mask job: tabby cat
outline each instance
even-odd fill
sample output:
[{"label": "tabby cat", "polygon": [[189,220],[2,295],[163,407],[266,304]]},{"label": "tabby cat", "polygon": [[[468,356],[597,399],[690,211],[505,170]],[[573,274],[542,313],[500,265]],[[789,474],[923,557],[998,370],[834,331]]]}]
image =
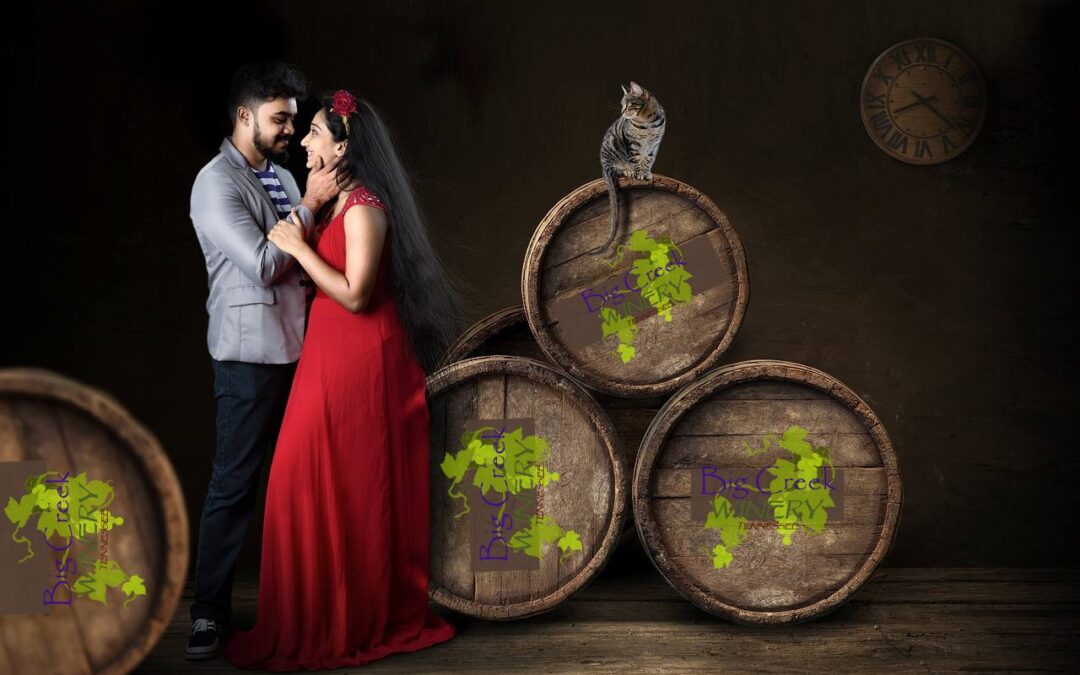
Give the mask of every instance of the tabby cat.
[{"label": "tabby cat", "polygon": [[610,210],[610,231],[608,239],[600,248],[594,249],[593,253],[603,253],[615,238],[618,220],[617,177],[622,176],[643,180],[652,180],[651,169],[656,157],[665,128],[666,116],[658,100],[649,91],[632,81],[629,89],[623,84],[622,113],[607,129],[602,142],[600,154],[603,175],[608,187]]}]

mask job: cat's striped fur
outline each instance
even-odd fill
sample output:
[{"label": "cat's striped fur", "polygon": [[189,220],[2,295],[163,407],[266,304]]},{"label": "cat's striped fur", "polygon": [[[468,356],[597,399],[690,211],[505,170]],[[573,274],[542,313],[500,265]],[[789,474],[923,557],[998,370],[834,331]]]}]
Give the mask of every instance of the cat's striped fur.
[{"label": "cat's striped fur", "polygon": [[652,180],[651,169],[655,160],[665,128],[666,116],[658,100],[649,92],[636,83],[631,81],[629,89],[623,84],[622,113],[607,129],[602,142],[600,154],[603,175],[608,187],[610,210],[610,231],[608,239],[603,245],[591,252],[598,253],[605,252],[615,238],[618,221],[617,177],[624,176],[644,180]]}]

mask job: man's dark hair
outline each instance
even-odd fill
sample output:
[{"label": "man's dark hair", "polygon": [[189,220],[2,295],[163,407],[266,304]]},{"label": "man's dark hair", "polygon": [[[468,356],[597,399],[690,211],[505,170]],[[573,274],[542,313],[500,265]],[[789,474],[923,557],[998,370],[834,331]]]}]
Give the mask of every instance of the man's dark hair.
[{"label": "man's dark hair", "polygon": [[308,82],[303,73],[293,65],[283,62],[250,63],[240,67],[233,76],[228,99],[228,113],[231,124],[235,125],[237,108],[242,105],[254,111],[261,103],[278,98],[289,98],[294,97],[298,100],[306,99],[308,92]]}]

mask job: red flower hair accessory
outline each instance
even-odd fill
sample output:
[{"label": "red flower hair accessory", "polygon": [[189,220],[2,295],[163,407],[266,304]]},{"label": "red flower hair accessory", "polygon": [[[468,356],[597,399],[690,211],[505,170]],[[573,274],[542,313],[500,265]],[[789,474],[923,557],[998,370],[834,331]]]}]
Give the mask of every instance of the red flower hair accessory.
[{"label": "red flower hair accessory", "polygon": [[350,132],[348,116],[357,111],[356,100],[352,93],[346,90],[339,90],[333,94],[333,101],[330,111],[340,115],[348,133]]}]

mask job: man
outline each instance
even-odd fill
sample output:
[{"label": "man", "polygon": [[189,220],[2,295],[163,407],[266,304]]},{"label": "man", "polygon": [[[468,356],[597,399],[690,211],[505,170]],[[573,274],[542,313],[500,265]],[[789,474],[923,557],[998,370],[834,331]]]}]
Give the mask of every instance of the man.
[{"label": "man", "polygon": [[265,237],[279,220],[298,219],[308,237],[314,228],[315,212],[339,193],[333,165],[311,171],[302,200],[294,177],[284,167],[299,100],[306,98],[307,84],[301,72],[284,62],[246,65],[234,75],[228,103],[233,129],[220,145],[220,152],[198,174],[192,187],[190,216],[206,262],[209,284],[207,340],[214,374],[214,392],[217,403],[217,443],[208,492],[201,514],[195,572],[196,597],[190,611],[193,623],[185,654],[190,660],[217,656],[233,618],[231,601],[234,567],[251,519],[262,462],[275,443],[304,335],[308,285],[294,259]]}]

